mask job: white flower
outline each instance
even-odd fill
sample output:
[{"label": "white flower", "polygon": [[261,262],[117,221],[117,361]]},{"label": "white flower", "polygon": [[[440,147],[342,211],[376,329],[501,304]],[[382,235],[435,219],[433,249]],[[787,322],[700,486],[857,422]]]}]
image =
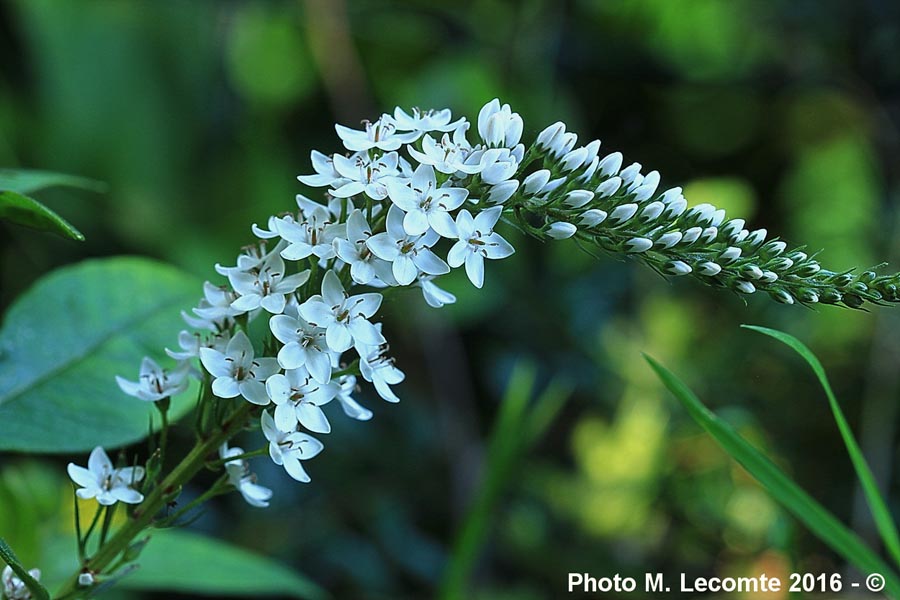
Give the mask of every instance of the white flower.
[{"label": "white flower", "polygon": [[479,172],[483,166],[479,164],[467,164],[466,160],[472,152],[472,147],[465,138],[465,132],[469,124],[464,122],[454,131],[452,139],[446,132],[441,138],[440,142],[436,141],[431,135],[425,135],[422,141],[423,150],[421,152],[412,146],[408,147],[409,154],[420,163],[433,166],[439,172],[449,174],[460,172],[467,174],[473,174]]},{"label": "white flower", "polygon": [[127,394],[143,400],[153,402],[179,394],[185,391],[189,384],[190,364],[186,361],[181,363],[172,371],[163,369],[149,357],[145,357],[141,364],[139,378],[137,382],[130,381],[116,375],[116,380],[120,388]]},{"label": "white flower", "polygon": [[270,328],[275,337],[285,345],[278,352],[277,360],[284,369],[296,369],[304,366],[319,383],[326,383],[331,380],[332,363],[329,349],[326,340],[326,329],[311,325],[298,314],[274,315],[269,321]]},{"label": "white flower", "polygon": [[393,358],[387,356],[384,352],[385,346],[373,346],[365,347],[357,346],[357,351],[360,356],[360,373],[366,381],[373,383],[378,393],[384,400],[396,403],[399,399],[389,386],[401,383],[405,378],[405,374],[395,366]]},{"label": "white flower", "polygon": [[443,187],[438,189],[433,167],[429,165],[420,165],[415,171],[411,180],[394,179],[387,183],[388,193],[393,203],[406,213],[403,222],[403,227],[410,236],[417,236],[425,233],[430,227],[443,237],[454,238],[454,221],[449,213],[459,208],[468,196],[468,190],[463,188]]},{"label": "white flower", "polygon": [[290,244],[281,251],[281,257],[290,260],[301,260],[314,255],[321,259],[328,259],[334,257],[333,240],[344,235],[345,227],[332,221],[332,217],[324,206],[318,206],[307,214],[305,220],[299,223],[293,220],[283,219],[276,221],[276,226],[281,237]]},{"label": "white flower", "polygon": [[279,370],[279,366],[275,358],[254,358],[254,351],[251,343],[243,331],[239,331],[229,342],[224,352],[209,348],[200,348],[200,358],[203,365],[213,377],[212,390],[215,395],[222,398],[230,398],[242,396],[250,402],[259,405],[266,405],[270,402],[265,387],[265,380]]},{"label": "white flower", "polygon": [[278,314],[284,310],[287,300],[286,296],[293,293],[309,279],[309,270],[285,276],[285,264],[281,256],[276,254],[268,258],[257,271],[245,272],[232,272],[229,276],[229,281],[234,289],[241,295],[232,303],[232,307],[243,312],[248,312],[261,307],[271,313]]},{"label": "white flower", "polygon": [[84,499],[96,498],[101,505],[108,506],[118,501],[130,504],[137,504],[143,501],[144,496],[130,486],[144,479],[144,467],[128,467],[116,469],[103,449],[98,446],[90,454],[87,468],[78,466],[73,463],[68,464],[67,471],[73,482],[80,486],[76,493],[79,498]]},{"label": "white flower", "polygon": [[[269,502],[273,494],[272,490],[256,483],[256,475],[249,472],[249,462],[243,459],[230,460],[224,464],[228,478],[229,483],[238,490],[249,505],[262,508],[269,506]],[[225,459],[233,458],[244,454],[244,450],[239,447],[229,448],[226,442],[219,449],[220,458]]]},{"label": "white flower", "polygon": [[363,154],[358,154],[349,158],[338,155],[334,155],[334,164],[336,169],[347,182],[330,191],[332,195],[338,198],[347,198],[364,192],[371,198],[375,200],[382,200],[387,197],[386,180],[400,174],[398,170],[399,158],[396,152],[390,152],[374,160]]},{"label": "white flower", "polygon": [[365,130],[361,131],[352,129],[341,125],[335,125],[336,132],[343,142],[345,147],[351,151],[365,151],[375,148],[385,151],[395,151],[402,145],[413,141],[418,138],[418,133],[398,133],[396,125],[390,115],[384,115],[375,122],[364,121]]},{"label": "white flower", "polygon": [[[32,598],[31,592],[20,578],[16,576],[13,570],[10,566],[6,566],[2,572],[2,593],[0,597],[6,600],[28,600]],[[29,575],[35,580],[39,580],[41,576],[41,571],[35,568],[28,571]]]},{"label": "white flower", "polygon": [[339,391],[338,385],[330,382],[323,384],[315,381],[305,368],[286,370],[285,374],[273,374],[266,382],[266,388],[269,396],[276,406],[274,413],[275,424],[280,430],[290,432],[295,430],[298,424],[315,433],[329,433],[332,429],[321,407],[331,401]]},{"label": "white flower", "polygon": [[189,326],[194,329],[208,330],[215,333],[221,332],[230,329],[233,324],[233,317],[242,312],[232,308],[231,303],[237,298],[237,294],[231,289],[214,285],[208,282],[204,282],[204,297],[193,311],[197,316],[196,317],[182,311],[182,317]]},{"label": "white flower", "polygon": [[322,286],[322,294],[313,296],[299,307],[300,314],[309,324],[326,328],[326,341],[329,348],[336,352],[343,352],[351,348],[354,342],[372,345],[378,345],[385,341],[374,325],[367,320],[375,314],[383,301],[380,293],[367,293],[351,296],[347,295],[336,273],[330,270],[324,276]]},{"label": "white flower", "polygon": [[501,147],[512,148],[519,143],[523,129],[523,121],[520,115],[512,112],[509,104],[500,104],[499,99],[495,98],[484,106],[480,111],[478,117],[478,131],[482,139],[488,147]]},{"label": "white flower", "polygon": [[448,304],[452,304],[456,302],[456,296],[449,292],[441,288],[433,282],[433,276],[420,276],[417,283],[422,290],[423,296],[427,304],[434,308],[441,308]]},{"label": "white flower", "polygon": [[450,269],[446,263],[429,249],[440,239],[438,233],[430,229],[419,235],[409,235],[404,226],[406,219],[403,211],[397,205],[392,205],[388,212],[386,223],[387,231],[375,235],[368,239],[366,243],[369,249],[378,257],[392,264],[392,273],[399,285],[409,285],[416,279],[420,272],[432,275],[438,275],[448,273]]},{"label": "white flower", "polygon": [[465,263],[466,272],[471,282],[478,288],[483,287],[484,273],[484,258],[501,259],[509,256],[514,253],[514,248],[503,238],[492,230],[502,214],[502,207],[493,207],[480,212],[474,219],[467,209],[462,210],[457,214],[456,226],[459,239],[451,249],[448,255],[448,262],[454,269]]},{"label": "white flower", "polygon": [[[232,267],[225,267],[216,263],[215,268],[218,273],[226,277],[235,272],[249,272],[257,270],[272,256],[280,252],[286,245],[285,241],[280,241],[270,252],[267,248],[266,241],[262,241],[257,244],[251,245],[243,248],[241,253],[238,257],[236,266]],[[221,301],[217,302],[207,294],[207,300],[211,302],[214,306],[223,304]],[[272,222],[277,222],[277,218]]]},{"label": "white flower", "polygon": [[394,122],[397,129],[401,131],[412,131],[420,134],[434,131],[443,132],[453,131],[466,120],[463,118],[451,123],[452,115],[449,109],[423,111],[414,107],[411,115],[406,113],[402,108],[396,107],[393,114]]},{"label": "white flower", "polygon": [[316,174],[303,176],[298,176],[298,180],[307,185],[314,187],[339,187],[348,180],[338,172],[335,167],[333,158],[315,150],[311,151],[311,162]]},{"label": "white flower", "polygon": [[351,375],[344,375],[338,381],[340,389],[335,397],[341,405],[343,410],[346,415],[356,420],[365,421],[371,419],[373,415],[372,411],[360,405],[352,398],[351,394],[356,390],[357,380],[355,376]]},{"label": "white flower", "polygon": [[320,453],[324,447],[320,441],[308,435],[298,432],[282,432],[276,426],[274,420],[268,411],[263,411],[261,418],[262,431],[269,442],[269,451],[271,459],[278,465],[283,466],[287,472],[293,479],[305,483],[311,482],[310,478],[302,466],[301,461],[311,459]]},{"label": "white flower", "polygon": [[[377,278],[387,284],[391,283],[384,280],[384,276],[390,273],[390,264],[374,255],[365,243],[373,235],[370,227],[362,211],[357,209],[350,213],[346,226],[346,238],[335,238],[334,243],[335,253],[339,258],[350,266],[350,273],[353,281],[362,285],[372,284]],[[388,279],[392,280],[393,276],[389,274]]]},{"label": "white flower", "polygon": [[181,350],[179,353],[166,348],[166,352],[171,358],[181,361],[199,357],[199,352],[201,347],[205,347],[214,348],[223,352],[230,338],[230,334],[227,330],[220,333],[207,332],[207,333],[190,332],[183,330],[178,334],[178,343]]}]

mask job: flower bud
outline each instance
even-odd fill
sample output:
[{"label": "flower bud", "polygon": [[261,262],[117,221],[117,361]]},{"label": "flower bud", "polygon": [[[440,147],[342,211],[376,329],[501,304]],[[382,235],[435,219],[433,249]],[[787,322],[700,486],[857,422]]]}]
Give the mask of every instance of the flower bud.
[{"label": "flower bud", "polygon": [[495,205],[504,203],[515,193],[519,186],[519,182],[513,179],[502,182],[496,185],[492,186],[485,198],[487,202]]},{"label": "flower bud", "polygon": [[756,287],[751,282],[742,280],[735,281],[735,289],[740,292],[746,294],[751,294],[756,291]]},{"label": "flower bud", "polygon": [[640,253],[649,250],[653,245],[652,240],[641,237],[636,237],[629,240],[625,243],[625,250],[630,253]]},{"label": "flower bud", "polygon": [[600,224],[607,218],[607,214],[605,211],[598,209],[589,209],[580,216],[579,224],[584,227],[590,228]]},{"label": "flower bud", "polygon": [[[682,197],[668,203],[664,214],[666,218],[673,219],[678,217],[683,214],[687,207],[687,201]],[[667,202],[663,199],[664,204]]]},{"label": "flower bud", "polygon": [[838,287],[844,287],[848,285],[853,282],[854,278],[852,274],[848,273],[841,273],[843,274],[836,275],[831,278],[833,284]]},{"label": "flower bud", "polygon": [[564,202],[566,205],[572,208],[581,208],[590,203],[594,196],[594,192],[583,190],[573,190],[566,195]]},{"label": "flower bud", "polygon": [[751,279],[757,280],[763,278],[763,273],[761,269],[757,266],[752,264],[748,264],[741,267],[740,271],[742,275]]},{"label": "flower bud", "polygon": [[759,251],[760,255],[765,259],[777,257],[785,251],[787,246],[785,242],[778,240],[773,240],[764,244]]},{"label": "flower bud", "polygon": [[552,239],[561,240],[572,237],[577,231],[577,227],[571,223],[565,222],[555,222],[550,224],[545,233]]},{"label": "flower bud", "polygon": [[819,295],[812,289],[805,288],[800,290],[798,294],[798,298],[801,302],[810,303],[819,303]]},{"label": "flower bud", "polygon": [[644,222],[650,222],[656,220],[661,214],[665,208],[665,205],[659,201],[655,201],[646,205],[641,212],[640,219]]},{"label": "flower bud", "polygon": [[679,260],[675,260],[667,263],[664,269],[667,274],[678,276],[686,275],[692,272],[692,268],[686,263]]},{"label": "flower bud", "polygon": [[630,203],[618,206],[613,210],[609,217],[612,222],[616,225],[623,223],[631,219],[635,214],[638,208],[638,204]]},{"label": "flower bud", "polygon": [[563,172],[569,172],[578,168],[581,167],[584,162],[587,155],[587,149],[583,147],[568,152],[562,159],[560,165]]},{"label": "flower bud", "polygon": [[787,305],[791,305],[795,302],[794,298],[790,293],[783,289],[779,289],[769,293],[774,300]]},{"label": "flower bud", "polygon": [[561,122],[557,122],[547,127],[537,136],[536,145],[538,148],[549,149],[565,131],[565,124]]},{"label": "flower bud", "polygon": [[760,281],[768,284],[773,283],[778,280],[778,274],[770,270],[764,270],[762,273],[762,277],[760,277]]},{"label": "flower bud", "polygon": [[565,183],[568,179],[564,176],[550,181],[544,186],[542,191],[545,193],[549,193],[554,191]]},{"label": "flower bud", "polygon": [[745,223],[744,219],[730,219],[721,229],[722,235],[726,237],[730,243],[731,242],[731,238],[743,230]]},{"label": "flower bud", "polygon": [[699,273],[706,276],[714,276],[720,273],[722,269],[722,267],[716,263],[709,261],[701,262],[698,269]]},{"label": "flower bud", "polygon": [[714,241],[718,236],[718,231],[717,227],[712,226],[704,229],[700,239],[704,243],[710,243]]},{"label": "flower bud", "polygon": [[721,253],[719,259],[727,264],[729,264],[740,258],[742,252],[740,248],[736,247],[729,247]]},{"label": "flower bud", "polygon": [[670,248],[678,244],[682,240],[683,234],[679,231],[671,231],[657,238],[656,245],[664,249]]},{"label": "flower bud", "polygon": [[820,290],[819,299],[820,303],[835,304],[841,301],[843,298],[842,294],[836,290],[828,288]]},{"label": "flower bud", "polygon": [[770,269],[777,271],[784,271],[790,269],[795,264],[792,260],[786,257],[779,257],[768,262],[767,265]]},{"label": "flower bud", "polygon": [[601,198],[612,196],[618,191],[622,184],[622,179],[616,176],[609,179],[600,184],[596,189],[597,196]]},{"label": "flower bud", "polygon": [[871,283],[876,279],[877,275],[874,271],[866,271],[859,276],[859,280],[867,284]]},{"label": "flower bud", "polygon": [[601,145],[601,140],[594,140],[585,146],[586,154],[582,164],[587,164],[593,162],[594,159],[597,158],[598,152]]},{"label": "flower bud", "polygon": [[631,185],[640,173],[642,166],[640,163],[635,162],[625,169],[620,172],[619,176],[623,182],[626,186]]},{"label": "flower bud", "polygon": [[700,236],[703,231],[702,227],[692,227],[684,231],[684,235],[681,243],[687,244],[691,244],[695,242]]},{"label": "flower bud", "polygon": [[605,157],[599,164],[599,171],[602,176],[609,176],[618,174],[623,162],[623,156],[621,152],[613,152]]},{"label": "flower bud", "polygon": [[84,587],[89,587],[95,584],[95,580],[94,575],[89,572],[83,572],[78,575],[78,585]]},{"label": "flower bud", "polygon": [[821,266],[815,261],[811,261],[802,265],[796,270],[796,274],[801,277],[809,277],[816,274],[821,270]]},{"label": "flower bud", "polygon": [[546,184],[550,181],[551,173],[548,169],[541,169],[527,176],[523,181],[522,185],[525,193],[529,195],[533,195],[541,192]]},{"label": "flower bud", "polygon": [[745,241],[745,245],[751,246],[757,246],[763,243],[767,234],[767,230],[763,228],[752,231]]}]

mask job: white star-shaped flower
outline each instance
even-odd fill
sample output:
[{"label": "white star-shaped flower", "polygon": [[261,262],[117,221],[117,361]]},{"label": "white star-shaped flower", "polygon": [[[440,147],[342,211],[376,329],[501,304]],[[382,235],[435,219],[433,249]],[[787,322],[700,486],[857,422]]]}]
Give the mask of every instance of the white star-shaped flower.
[{"label": "white star-shaped flower", "polygon": [[[334,243],[335,253],[339,258],[350,266],[350,274],[353,281],[362,285],[369,285],[383,279],[386,272],[390,274],[390,264],[375,256],[365,243],[373,234],[370,227],[362,211],[357,209],[351,212],[347,220],[346,238],[335,238]],[[382,283],[389,284],[389,280]],[[394,279],[391,275],[388,279]]]},{"label": "white star-shaped flower", "polygon": [[420,276],[417,283],[422,290],[423,296],[427,304],[434,308],[441,308],[448,304],[452,304],[456,302],[456,296],[439,287],[433,280],[433,276]]},{"label": "white star-shaped flower", "polygon": [[383,344],[382,346],[357,346],[357,351],[360,357],[360,372],[363,378],[374,385],[378,394],[386,401],[397,403],[399,399],[389,386],[401,383],[405,378],[405,374],[396,366],[393,358],[387,356],[385,352],[386,348]]},{"label": "white star-shaped flower", "polygon": [[[263,508],[269,506],[269,502],[273,494],[272,490],[257,483],[256,475],[250,472],[248,461],[243,459],[230,460],[224,464],[228,478],[229,483],[239,491],[246,502],[251,506]],[[220,458],[225,459],[233,458],[244,454],[244,450],[239,447],[229,448],[226,442],[219,449]]]},{"label": "white star-shaped flower", "polygon": [[431,135],[425,135],[422,140],[422,152],[411,146],[408,147],[409,154],[419,163],[433,166],[439,172],[449,174],[460,172],[471,175],[479,172],[483,166],[479,164],[468,164],[466,160],[474,150],[465,137],[465,132],[470,124],[464,123],[455,129],[452,137],[446,133],[441,137],[440,141],[435,140]]},{"label": "white star-shaped flower", "polygon": [[273,418],[268,411],[263,411],[261,418],[261,424],[264,435],[269,442],[269,450],[270,456],[274,463],[283,467],[292,478],[303,483],[309,483],[311,479],[302,466],[301,461],[313,458],[323,450],[324,446],[320,441],[306,434],[298,432],[284,432],[278,429]]},{"label": "white star-shaped flower", "polygon": [[331,380],[332,364],[331,352],[326,341],[326,328],[314,326],[301,317],[296,308],[288,307],[286,314],[273,316],[269,323],[273,335],[284,344],[278,353],[277,360],[284,369],[297,369],[304,366],[316,380],[323,384],[327,383]]},{"label": "white star-shaped flower", "polygon": [[313,187],[339,187],[348,181],[346,177],[342,176],[335,168],[334,162],[333,158],[318,151],[314,150],[311,153],[311,162],[316,173],[312,175],[298,176],[298,180],[306,185]]},{"label": "white star-shaped flower", "polygon": [[139,466],[116,469],[103,449],[98,446],[90,454],[87,468],[78,466],[73,463],[68,464],[67,471],[72,481],[81,487],[76,492],[77,496],[82,499],[96,498],[101,505],[108,506],[114,504],[118,501],[130,504],[137,504],[143,501],[144,496],[131,486],[143,479],[145,473],[144,468]]},{"label": "white star-shaped flower", "polygon": [[331,401],[340,390],[339,385],[330,382],[323,384],[316,381],[305,368],[289,369],[283,374],[275,374],[266,381],[267,392],[275,405],[274,418],[276,425],[280,430],[290,432],[296,429],[298,423],[311,432],[327,434],[331,431],[331,427],[321,407]]},{"label": "white star-shaped flower", "polygon": [[367,246],[377,257],[392,263],[392,273],[399,285],[408,285],[415,281],[420,272],[431,275],[441,275],[449,272],[449,266],[429,249],[440,239],[438,233],[431,229],[420,235],[409,235],[404,226],[405,214],[397,205],[391,205],[386,220],[386,231],[375,235],[367,240]]},{"label": "white star-shaped flower", "polygon": [[189,384],[189,377],[191,370],[191,365],[185,361],[180,364],[172,371],[162,369],[152,358],[146,357],[142,360],[138,382],[128,380],[116,375],[116,380],[121,390],[127,394],[145,401],[153,402],[180,394],[186,390]]},{"label": "white star-shaped flower", "polygon": [[213,377],[212,390],[215,395],[221,398],[230,398],[242,396],[251,403],[265,406],[270,402],[265,387],[266,379],[280,370],[276,359],[266,357],[254,358],[254,350],[250,341],[243,331],[239,331],[229,342],[224,352],[211,348],[200,348],[200,358],[203,366]]},{"label": "white star-shaped flower", "polygon": [[335,155],[334,160],[335,168],[347,182],[329,192],[337,198],[347,198],[363,193],[375,200],[384,200],[387,196],[386,181],[401,174],[398,168],[399,162],[399,157],[396,152],[390,152],[380,157],[373,159],[364,154],[359,154],[349,157]]},{"label": "white star-shaped flower", "polygon": [[396,179],[390,180],[387,184],[388,193],[392,202],[406,213],[402,226],[410,236],[423,235],[430,227],[443,237],[454,238],[454,219],[449,213],[459,208],[469,195],[466,188],[438,187],[433,167],[429,165],[420,165],[415,171],[411,180]]},{"label": "white star-shaped flower", "polygon": [[345,375],[339,378],[338,382],[340,389],[335,397],[341,405],[343,410],[346,415],[354,419],[362,421],[366,421],[371,419],[373,415],[372,411],[362,406],[352,398],[352,394],[357,390],[357,380],[355,376],[351,375]]},{"label": "white star-shaped flower", "polygon": [[415,132],[419,135],[435,131],[440,132],[446,132],[453,131],[466,121],[463,117],[451,123],[452,115],[449,109],[423,111],[413,107],[411,116],[400,107],[396,107],[393,114],[395,124],[398,130]]},{"label": "white star-shaped flower", "polygon": [[284,220],[276,221],[275,225],[280,235],[289,244],[280,252],[283,258],[296,261],[305,259],[313,255],[321,259],[329,259],[334,257],[333,240],[344,235],[345,226],[334,222],[334,218],[324,206],[319,205],[306,215],[304,221]]},{"label": "white star-shaped flower", "polygon": [[367,293],[350,296],[346,293],[336,273],[330,270],[323,276],[322,294],[313,296],[298,307],[300,314],[310,325],[326,328],[326,343],[331,350],[339,353],[348,350],[354,342],[378,345],[385,341],[374,325],[368,319],[376,313],[382,302],[382,295],[377,293]]},{"label": "white star-shaped flower", "polygon": [[229,281],[239,296],[232,304],[232,308],[245,312],[249,312],[260,307],[273,314],[279,314],[284,310],[287,300],[287,296],[293,293],[309,279],[309,270],[286,276],[284,260],[277,254],[271,256],[262,264],[258,270],[247,272],[236,271],[229,274]]},{"label": "white star-shaped flower", "polygon": [[[32,596],[31,592],[20,578],[16,576],[12,568],[7,565],[3,570],[0,579],[2,582],[2,589],[0,595],[4,600],[30,600]],[[40,580],[41,575],[41,571],[35,568],[28,571],[29,575],[36,580]]]},{"label": "white star-shaped flower", "polygon": [[484,279],[484,259],[501,259],[514,254],[514,248],[503,238],[492,230],[502,214],[502,207],[497,206],[483,211],[473,218],[469,211],[464,209],[458,213],[456,223],[457,231],[459,239],[451,249],[448,255],[448,262],[451,267],[456,268],[464,264],[469,279],[476,287],[482,288]]},{"label": "white star-shaped flower", "polygon": [[365,151],[375,148],[384,151],[395,151],[402,145],[413,141],[418,138],[418,133],[399,133],[398,128],[392,118],[386,114],[374,122],[364,121],[365,130],[359,131],[340,125],[335,125],[336,131],[347,149],[354,152]]}]

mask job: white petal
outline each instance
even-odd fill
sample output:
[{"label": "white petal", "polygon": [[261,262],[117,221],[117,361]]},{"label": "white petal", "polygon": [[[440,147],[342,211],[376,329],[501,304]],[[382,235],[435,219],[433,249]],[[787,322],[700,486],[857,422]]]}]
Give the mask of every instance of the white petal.
[{"label": "white petal", "polygon": [[475,287],[482,288],[484,280],[484,261],[482,255],[475,253],[469,253],[465,259],[465,269],[468,277]]}]

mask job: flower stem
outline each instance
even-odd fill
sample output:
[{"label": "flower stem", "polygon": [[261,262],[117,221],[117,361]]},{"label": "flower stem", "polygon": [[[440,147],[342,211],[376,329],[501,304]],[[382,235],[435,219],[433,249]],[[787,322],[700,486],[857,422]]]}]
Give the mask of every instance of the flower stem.
[{"label": "flower stem", "polygon": [[71,576],[55,596],[59,599],[78,597],[81,593],[78,584],[78,575],[86,569],[94,573],[102,573],[131,544],[132,540],[151,525],[155,517],[178,492],[180,488],[204,467],[208,455],[216,451],[219,446],[239,432],[244,426],[255,406],[244,402],[219,428],[213,431],[209,437],[199,440],[184,458],[145,499],[134,512],[131,519],[127,522],[90,558],[83,563],[83,568]]}]

